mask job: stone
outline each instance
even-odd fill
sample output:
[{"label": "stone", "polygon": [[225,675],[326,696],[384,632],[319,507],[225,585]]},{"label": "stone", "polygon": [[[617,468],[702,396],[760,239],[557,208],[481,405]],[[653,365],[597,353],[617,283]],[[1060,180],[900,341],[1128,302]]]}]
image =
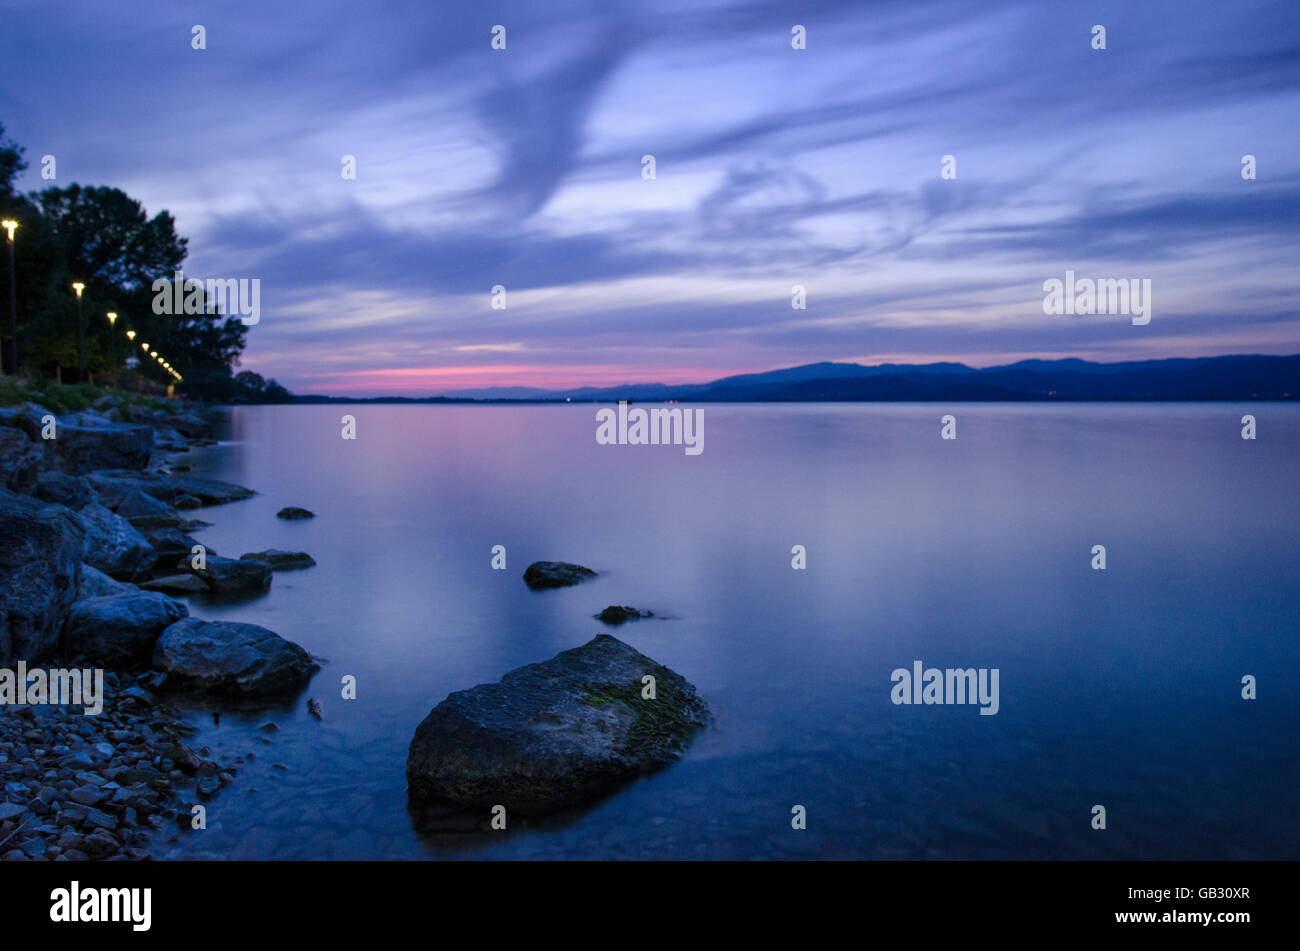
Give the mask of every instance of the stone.
[{"label": "stone", "polygon": [[30,663],[48,656],[57,646],[65,618],[75,597],[85,543],[85,531],[80,520],[66,507],[47,503],[0,489],[0,661],[23,659]]},{"label": "stone", "polygon": [[610,605],[594,617],[606,624],[613,626],[620,625],[630,620],[654,617],[653,612],[639,610],[629,606],[622,606]]},{"label": "stone", "polygon": [[60,420],[56,428],[56,438],[46,441],[46,458],[56,469],[71,474],[84,474],[95,470],[110,469],[139,470],[148,465],[153,446],[153,430],[148,426],[114,423],[105,418],[83,413]]},{"label": "stone", "polygon": [[[497,684],[485,684],[449,695],[420,724],[410,745],[406,771],[409,792],[413,801],[442,800],[477,809],[501,803],[511,813],[542,814],[589,800],[637,776],[663,767],[679,757],[695,732],[709,722],[708,708],[685,679],[615,638],[602,634],[580,647],[565,651],[547,661],[510,670]],[[655,677],[655,699],[643,699],[643,676]]]},{"label": "stone", "polygon": [[154,646],[152,665],[181,683],[201,690],[232,693],[247,696],[269,696],[283,694],[301,689],[320,667],[303,648],[260,626],[226,621],[204,621],[187,617],[164,629]]},{"label": "stone", "polygon": [[0,425],[0,486],[19,492],[29,492],[37,485],[44,460],[42,445],[28,437],[21,429]]},{"label": "stone", "polygon": [[211,591],[207,583],[201,578],[193,574],[172,575],[141,582],[140,587],[146,590],[182,594],[201,594]]},{"label": "stone", "polygon": [[263,562],[247,560],[238,560],[208,555],[203,567],[189,569],[207,584],[211,592],[218,594],[235,594],[265,590],[270,586],[272,575],[271,567]]},{"label": "stone", "polygon": [[580,565],[561,562],[539,561],[528,566],[523,575],[524,582],[533,590],[564,587],[578,584],[596,577],[596,572]]},{"label": "stone", "polygon": [[315,517],[314,513],[304,508],[293,506],[283,508],[277,512],[277,517],[286,520],[301,520],[313,518]]},{"label": "stone", "polygon": [[98,496],[87,479],[82,476],[75,476],[53,470],[46,470],[40,474],[30,494],[44,501],[63,505],[76,510],[98,500]]},{"label": "stone", "polygon": [[76,592],[76,597],[78,601],[87,599],[137,590],[135,585],[113,579],[98,569],[82,562]]},{"label": "stone", "polygon": [[77,513],[85,530],[85,544],[83,561],[113,577],[128,580],[144,576],[159,558],[159,554],[148,540],[128,521],[98,503],[90,503]]},{"label": "stone", "polygon": [[246,553],[242,555],[240,560],[256,561],[269,565],[273,571],[294,569],[315,566],[316,562],[310,555],[304,552],[287,551],[276,549],[268,549],[261,552]]},{"label": "stone", "polygon": [[72,606],[65,631],[68,656],[84,658],[99,666],[115,666],[146,658],[151,653],[154,642],[165,628],[189,614],[188,609],[184,604],[158,592],[137,590],[78,601]]}]

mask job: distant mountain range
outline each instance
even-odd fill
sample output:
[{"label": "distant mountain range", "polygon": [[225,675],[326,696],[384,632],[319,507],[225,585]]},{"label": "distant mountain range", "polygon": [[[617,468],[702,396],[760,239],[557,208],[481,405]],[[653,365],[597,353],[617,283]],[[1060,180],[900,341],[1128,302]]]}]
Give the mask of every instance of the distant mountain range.
[{"label": "distant mountain range", "polygon": [[420,398],[384,397],[369,399],[299,395],[294,402],[398,402],[402,403],[608,401],[773,402],[870,401],[1267,401],[1300,399],[1300,355],[1280,356],[1244,355],[1109,363],[1096,363],[1078,359],[1027,360],[1003,366],[977,369],[959,363],[863,365],[825,362],[772,371],[732,376],[701,384],[675,385],[655,383],[563,390],[505,387],[458,391],[452,396]]}]

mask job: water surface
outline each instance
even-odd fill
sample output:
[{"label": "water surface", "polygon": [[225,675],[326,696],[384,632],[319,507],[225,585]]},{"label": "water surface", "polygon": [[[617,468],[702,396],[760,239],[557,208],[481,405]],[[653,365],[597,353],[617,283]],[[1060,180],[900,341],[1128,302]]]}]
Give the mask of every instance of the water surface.
[{"label": "water surface", "polygon": [[[318,567],[277,574],[270,594],[238,603],[189,600],[192,614],[261,623],[328,660],[301,699],[276,709],[189,715],[218,757],[255,756],[208,806],[209,828],[161,846],[163,856],[255,858],[1294,858],[1300,851],[1294,792],[1300,779],[1299,545],[1300,409],[1279,405],[706,405],[705,452],[688,457],[680,447],[597,446],[594,406],[295,406],[234,408],[230,442],[186,455],[195,473],[254,487],[256,498],[196,513],[216,524],[195,536],[225,556],[274,547],[311,552]],[[408,810],[403,767],[414,727],[445,696],[585,642],[606,628],[591,617],[608,604],[630,604],[669,617],[626,624],[613,633],[696,684],[717,719],[678,763],[578,812],[497,832],[428,835]],[[999,668],[1000,713],[981,717],[976,706],[894,706],[889,674],[918,660],[935,667]],[[572,589],[532,593],[519,577],[532,560],[573,560],[600,571],[600,579]],[[287,504],[315,510],[314,521],[282,522],[274,513]],[[940,440],[940,415],[957,415],[958,440]],[[1259,439],[1240,439],[1242,413],[1259,417]],[[1258,678],[1259,700],[1240,699],[1242,675]],[[1109,811],[1106,831],[1089,828],[1094,803]],[[807,570],[791,570],[792,545],[807,546]],[[341,699],[340,678],[357,677],[358,700]],[[357,440],[341,439],[342,414],[357,417]],[[1090,569],[1094,544],[1107,546],[1107,570]],[[491,570],[491,548],[506,546],[508,570]],[[807,807],[807,830],[790,828],[793,805]],[[306,715],[307,696],[322,701],[323,722]]]}]

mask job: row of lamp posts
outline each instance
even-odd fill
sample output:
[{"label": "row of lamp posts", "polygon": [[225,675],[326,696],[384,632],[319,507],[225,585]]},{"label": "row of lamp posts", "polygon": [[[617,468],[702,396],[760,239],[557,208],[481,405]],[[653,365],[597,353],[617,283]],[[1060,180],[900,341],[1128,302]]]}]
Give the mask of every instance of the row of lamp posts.
[{"label": "row of lamp posts", "polygon": [[[16,285],[14,255],[15,232],[18,227],[18,221],[8,219],[0,222],[7,233],[9,272],[11,340],[11,370],[15,377],[18,371],[18,355],[16,309]],[[77,297],[77,381],[84,379],[82,294],[85,286],[83,282],[75,282],[71,285]],[[146,342],[141,342],[142,351],[157,362],[177,383],[184,378]],[[111,311],[106,314],[111,328],[115,328],[117,313]],[[128,341],[134,342],[136,334],[135,330],[126,330]]]}]

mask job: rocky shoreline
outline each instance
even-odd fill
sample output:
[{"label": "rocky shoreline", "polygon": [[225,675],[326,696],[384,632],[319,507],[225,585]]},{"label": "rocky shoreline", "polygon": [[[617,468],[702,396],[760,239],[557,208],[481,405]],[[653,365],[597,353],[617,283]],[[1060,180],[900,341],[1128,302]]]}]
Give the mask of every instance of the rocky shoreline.
[{"label": "rocky shoreline", "polygon": [[[193,517],[193,510],[239,502],[256,494],[243,486],[190,476],[182,453],[214,442],[220,417],[180,402],[146,407],[107,395],[86,411],[59,416],[34,403],[0,410],[0,860],[145,860],[205,819],[204,802],[235,780],[240,764],[216,762],[210,750],[186,744],[197,731],[185,723],[175,705],[212,696],[240,706],[295,699],[321,666],[305,649],[258,625],[196,618],[173,594],[239,598],[269,590],[275,572],[314,566],[310,554],[272,549],[224,558],[187,534],[208,524]],[[686,679],[606,633],[585,644],[506,673],[499,682],[451,693],[416,728],[405,769],[409,800],[414,806],[538,815],[583,803],[675,761],[712,716]],[[600,573],[576,563],[547,561],[529,564],[522,580],[537,596],[600,579]],[[52,685],[56,675],[103,683],[95,698],[34,697],[25,690],[29,672],[43,667]],[[656,614],[616,603],[594,617],[610,627]],[[276,513],[281,520],[312,518],[306,509],[287,507]],[[308,701],[308,712],[320,717],[317,701]]]},{"label": "rocky shoreline", "polygon": [[[152,858],[148,845],[160,832],[191,829],[203,802],[233,781],[239,766],[215,762],[207,748],[193,749],[184,741],[194,733],[168,701],[192,694],[262,698],[295,696],[320,666],[299,646],[258,625],[202,621],[166,591],[219,597],[267,590],[274,571],[315,564],[306,553],[271,550],[224,559],[186,534],[206,524],[181,513],[249,498],[256,493],[242,486],[191,477],[178,456],[193,446],[215,445],[219,415],[181,403],[144,406],[107,395],[85,411],[60,416],[35,403],[0,410],[0,758],[0,860],[139,860]],[[102,672],[101,711],[43,698],[24,704],[3,695],[4,673],[16,668]]]}]

